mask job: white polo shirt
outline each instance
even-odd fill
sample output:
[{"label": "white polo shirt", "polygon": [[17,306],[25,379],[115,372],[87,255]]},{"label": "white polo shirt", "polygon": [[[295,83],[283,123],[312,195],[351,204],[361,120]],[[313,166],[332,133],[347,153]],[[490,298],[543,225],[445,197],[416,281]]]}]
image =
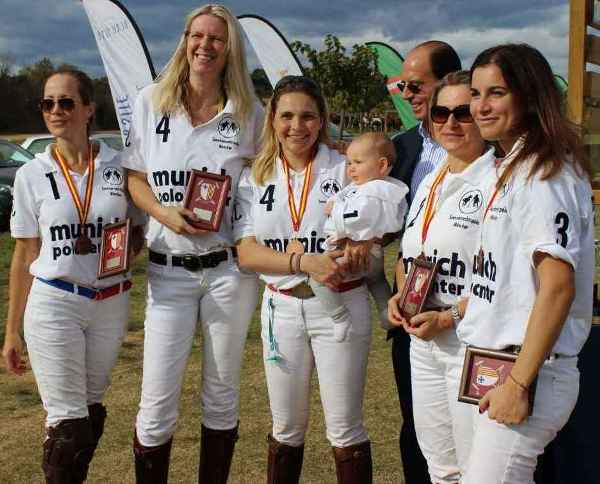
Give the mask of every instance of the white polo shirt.
[{"label": "white polo shirt", "polygon": [[339,193],[333,197],[334,205],[330,215],[327,219],[324,227],[325,233],[335,239],[348,238],[355,241],[363,241],[375,238],[382,238],[384,234],[399,232],[402,228],[407,208],[406,195],[410,189],[403,182],[390,177],[373,180],[360,185],[352,183],[346,187]]},{"label": "white polo shirt", "polygon": [[[252,177],[249,168],[245,169],[240,180],[238,195],[237,215],[234,225],[236,240],[252,236],[256,238],[257,242],[280,252],[284,252],[293,234],[292,220],[289,210],[287,181],[280,158],[276,160],[273,176],[263,185],[258,185]],[[329,198],[340,191],[347,183],[344,156],[324,145],[320,145],[312,167],[312,179],[306,209],[300,225],[299,239],[304,245],[306,253],[324,253],[326,235],[324,229],[326,215],[324,209]],[[307,274],[260,274],[262,280],[280,289],[291,288],[308,279]],[[290,180],[295,199],[296,207],[300,207],[300,199],[306,170],[300,173],[290,170]]]},{"label": "white polo shirt", "polygon": [[[48,279],[59,278],[73,283],[96,288],[108,287],[125,279],[127,275],[118,275],[97,281],[98,260],[103,226],[133,216],[135,224],[144,223],[140,213],[131,206],[126,195],[126,172],[121,166],[121,154],[100,142],[100,151],[96,157],[92,198],[87,220],[87,234],[93,242],[91,254],[83,255],[74,254],[74,245],[81,232],[81,227],[78,212],[60,167],[51,154],[52,144],[18,170],[15,178],[13,210],[11,218],[11,234],[13,238],[40,238],[42,242],[39,257],[29,266],[32,276]],[[71,170],[70,174],[82,200],[84,199],[88,177],[87,169],[83,176]]]},{"label": "white polo shirt", "polygon": [[[484,183],[488,178],[487,173],[495,171],[495,162],[494,149],[490,149],[459,173],[447,173],[442,184],[437,189],[434,217],[430,224],[423,250],[428,261],[438,263],[438,271],[427,303],[428,307],[449,306],[468,296],[471,281],[472,267],[472,258],[478,239],[481,218],[484,210]],[[405,230],[402,241],[402,255],[406,275],[410,269],[413,261],[422,253],[421,237],[427,200],[433,184],[439,173],[446,166],[444,161],[435,170],[427,175],[419,186],[411,205],[406,221]]]},{"label": "white polo shirt", "polygon": [[160,253],[185,254],[200,254],[233,245],[232,227],[231,223],[239,176],[245,159],[252,159],[256,154],[264,116],[263,108],[257,100],[248,120],[242,124],[233,116],[233,105],[231,101],[227,102],[223,111],[206,123],[193,127],[187,114],[183,110],[168,117],[154,111],[152,100],[152,94],[155,84],[143,89],[136,99],[133,117],[123,164],[126,168],[145,173],[149,184],[160,203],[165,206],[182,206],[186,188],[192,169],[205,170],[212,173],[229,175],[231,179],[231,189],[219,232],[202,235],[177,234],[151,217],[146,236],[149,248]]},{"label": "white polo shirt", "polygon": [[[468,344],[500,350],[510,345],[522,345],[531,311],[536,297],[538,283],[533,263],[534,252],[543,252],[568,263],[573,267],[575,280],[575,297],[561,332],[551,352],[572,356],[577,355],[588,336],[591,326],[593,296],[594,260],[594,227],[592,211],[592,193],[589,181],[577,175],[572,165],[564,165],[560,173],[550,179],[542,181],[539,174],[527,179],[532,160],[522,165],[498,194],[482,226],[482,247],[484,251],[484,275],[473,274],[467,311],[457,330],[460,339]],[[486,205],[494,190],[498,173],[488,172],[485,197]],[[505,160],[498,171],[509,162]]]}]

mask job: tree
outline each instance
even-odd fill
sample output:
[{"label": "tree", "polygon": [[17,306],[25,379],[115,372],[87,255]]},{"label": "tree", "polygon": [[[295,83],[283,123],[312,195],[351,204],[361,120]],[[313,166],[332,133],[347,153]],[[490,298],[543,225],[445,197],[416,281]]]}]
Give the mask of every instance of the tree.
[{"label": "tree", "polygon": [[273,91],[272,87],[268,78],[263,68],[256,68],[251,74],[251,79],[253,83],[256,94],[259,99],[264,99],[270,97]]},{"label": "tree", "polygon": [[311,65],[305,68],[308,75],[318,81],[331,109],[341,113],[340,126],[343,126],[343,120],[345,112],[369,112],[387,98],[386,79],[377,69],[377,54],[366,46],[357,44],[352,47],[352,52],[349,57],[346,53],[346,49],[335,35],[329,34],[324,38],[325,49],[318,52],[309,45],[298,41],[293,42],[291,46],[294,51],[303,55]]}]

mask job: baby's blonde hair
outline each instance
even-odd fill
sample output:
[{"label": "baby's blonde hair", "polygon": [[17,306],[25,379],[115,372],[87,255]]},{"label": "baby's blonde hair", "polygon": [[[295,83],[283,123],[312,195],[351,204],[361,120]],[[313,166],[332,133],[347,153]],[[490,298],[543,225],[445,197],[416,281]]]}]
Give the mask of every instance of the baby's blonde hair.
[{"label": "baby's blonde hair", "polygon": [[387,135],[381,132],[367,132],[360,135],[353,140],[351,144],[364,142],[371,145],[371,149],[376,156],[387,159],[388,164],[388,169],[391,169],[396,160],[396,151],[393,143]]}]

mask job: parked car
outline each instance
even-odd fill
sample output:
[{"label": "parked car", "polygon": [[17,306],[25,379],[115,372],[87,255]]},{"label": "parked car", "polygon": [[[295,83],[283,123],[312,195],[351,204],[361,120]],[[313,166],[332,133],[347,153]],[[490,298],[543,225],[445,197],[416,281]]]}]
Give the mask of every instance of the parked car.
[{"label": "parked car", "polygon": [[0,139],[0,232],[8,230],[10,217],[12,208],[12,196],[14,180],[17,169],[28,161],[34,158],[33,154],[19,146],[8,141]]},{"label": "parked car", "polygon": [[[54,142],[54,137],[48,134],[36,135],[28,137],[20,146],[35,154],[44,152],[48,145]],[[112,148],[119,151],[123,149],[122,138],[120,132],[106,132],[104,133],[96,133],[91,135],[89,139],[97,140],[105,143]]]}]

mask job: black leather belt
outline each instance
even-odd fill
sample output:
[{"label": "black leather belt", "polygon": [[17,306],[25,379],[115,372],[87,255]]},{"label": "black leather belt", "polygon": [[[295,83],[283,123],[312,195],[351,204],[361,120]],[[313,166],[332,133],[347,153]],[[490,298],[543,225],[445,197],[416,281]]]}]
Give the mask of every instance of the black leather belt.
[{"label": "black leather belt", "polygon": [[[170,257],[172,267],[183,267],[191,271],[197,271],[204,268],[213,268],[217,266],[228,259],[229,255],[228,250],[222,250],[201,255],[187,254],[181,256],[173,255]],[[166,254],[159,253],[149,250],[149,258],[150,262],[160,265],[168,265],[168,258]],[[237,258],[237,251],[235,247],[230,248],[233,257]]]}]

